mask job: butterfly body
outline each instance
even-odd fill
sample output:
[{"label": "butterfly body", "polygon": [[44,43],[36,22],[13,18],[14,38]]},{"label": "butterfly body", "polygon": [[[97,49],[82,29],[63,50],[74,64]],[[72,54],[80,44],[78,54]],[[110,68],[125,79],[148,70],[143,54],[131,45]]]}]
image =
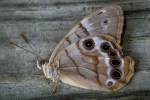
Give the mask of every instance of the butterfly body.
[{"label": "butterfly body", "polygon": [[130,57],[123,54],[122,48],[120,44],[121,40],[122,33],[123,27],[123,13],[120,7],[118,6],[110,6],[97,11],[89,16],[85,18],[70,31],[61,41],[54,50],[50,58],[48,63],[43,64],[41,68],[42,68],[44,73],[46,77],[52,79],[53,81],[60,80],[64,82],[65,83],[78,87],[92,90],[107,91],[116,91],[118,90],[127,84],[131,79],[134,73],[134,60]]}]

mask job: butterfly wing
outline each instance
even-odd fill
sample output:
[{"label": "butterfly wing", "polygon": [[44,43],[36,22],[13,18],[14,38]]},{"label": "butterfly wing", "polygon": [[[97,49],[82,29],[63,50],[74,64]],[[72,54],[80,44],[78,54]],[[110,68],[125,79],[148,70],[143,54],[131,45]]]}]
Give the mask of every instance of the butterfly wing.
[{"label": "butterfly wing", "polygon": [[50,63],[54,62],[51,59],[54,59],[58,52],[72,43],[73,43],[79,40],[80,39],[90,35],[92,36],[93,35],[111,35],[120,45],[122,32],[123,28],[123,25],[124,21],[123,12],[120,6],[116,5],[112,6],[110,6],[99,10],[85,18],[70,31],[61,41],[57,46],[51,56],[50,60]]},{"label": "butterfly wing", "polygon": [[[114,42],[116,45],[120,45],[121,38],[123,27],[123,14],[122,9],[118,6],[114,5],[116,6],[112,6],[101,9],[96,12],[85,18],[70,31],[62,40],[57,46],[52,54],[50,59],[49,62],[48,67],[58,67],[58,68],[60,72],[60,79],[65,83],[75,86],[88,89],[106,91],[114,91],[119,89],[125,85],[117,81],[117,85],[113,88],[108,87],[108,85],[113,84],[111,79],[109,84],[107,81],[110,76],[107,74],[111,73],[106,70],[108,70],[108,66],[107,61],[103,59],[109,59],[100,55],[102,51],[99,51],[100,47],[100,44],[97,45],[97,49],[99,52],[98,54],[90,55],[94,53],[88,52],[86,52],[81,49],[78,42],[85,38],[95,36],[99,38],[107,35],[107,39],[109,36],[108,42],[110,41],[109,40]],[[120,49],[121,47],[114,49],[119,52],[123,52]],[[133,75],[133,72],[132,75],[128,75],[130,76],[128,80],[125,80],[125,82],[128,82]],[[95,43],[100,43],[101,39],[99,41],[95,40]],[[127,65],[123,65],[128,68],[130,64]],[[123,60],[123,57],[119,58]],[[127,62],[128,64],[128,60],[126,60]]]},{"label": "butterfly wing", "polygon": [[[59,65],[60,65],[59,69],[60,73],[60,79],[65,83],[69,84],[73,86],[79,87],[87,89],[94,90],[109,91],[109,89],[105,88],[103,84],[106,84],[102,82],[105,81],[107,77],[106,72],[106,65],[104,64],[102,64],[103,61],[98,65],[98,62],[100,61],[95,61],[99,59],[98,58],[97,56],[93,57],[85,55],[79,50],[82,48],[78,47],[78,43],[73,43],[60,52],[58,57],[59,61]],[[100,69],[102,72],[102,70],[104,71],[103,73],[99,73]],[[98,68],[99,65],[101,68]],[[87,52],[90,53],[92,52]]]},{"label": "butterfly wing", "polygon": [[[124,56],[122,51],[121,51],[120,47],[115,41],[111,40],[110,41],[104,38],[95,36],[96,37],[88,37],[80,40],[79,42],[73,43],[64,49],[59,52],[59,53],[56,60],[59,61],[59,64],[60,78],[63,82],[74,86],[92,90],[107,91],[116,91],[123,87],[130,81],[134,74],[134,61],[131,57],[127,56]],[[91,49],[87,49],[86,45],[84,45],[85,41],[90,40],[88,39],[93,39],[95,46]],[[107,40],[107,43],[110,42],[110,47],[111,51],[104,51],[101,47]],[[110,55],[110,53],[115,53],[115,55]]]},{"label": "butterfly wing", "polygon": [[123,30],[123,25],[124,21],[123,12],[120,6],[114,5],[116,6],[112,6],[101,9],[92,14],[81,21],[81,23],[87,30],[91,35],[100,34],[105,34],[103,35],[107,34],[110,35],[120,44],[122,32]]}]

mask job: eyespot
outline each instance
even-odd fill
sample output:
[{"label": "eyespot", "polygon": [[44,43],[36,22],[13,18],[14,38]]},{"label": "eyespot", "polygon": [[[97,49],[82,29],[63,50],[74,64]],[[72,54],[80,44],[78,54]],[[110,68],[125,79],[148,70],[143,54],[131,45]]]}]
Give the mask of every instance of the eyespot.
[{"label": "eyespot", "polygon": [[109,56],[112,57],[113,57],[117,56],[116,52],[112,50],[109,51]]},{"label": "eyespot", "polygon": [[117,67],[121,65],[121,63],[120,59],[111,59],[110,62],[111,65],[115,67]]},{"label": "eyespot", "polygon": [[112,79],[119,80],[121,77],[121,71],[117,69],[115,69],[111,71],[111,75]]},{"label": "eyespot", "polygon": [[92,39],[87,39],[83,41],[83,45],[85,49],[90,50],[92,50],[94,48],[95,44],[94,40]]},{"label": "eyespot", "polygon": [[104,52],[109,52],[107,51],[111,48],[110,47],[109,43],[105,42],[101,44],[101,50]]},{"label": "eyespot", "polygon": [[105,25],[108,24],[108,20],[106,18],[103,22]]},{"label": "eyespot", "polygon": [[110,87],[114,84],[113,83],[112,81],[108,81],[107,84],[108,87]]}]

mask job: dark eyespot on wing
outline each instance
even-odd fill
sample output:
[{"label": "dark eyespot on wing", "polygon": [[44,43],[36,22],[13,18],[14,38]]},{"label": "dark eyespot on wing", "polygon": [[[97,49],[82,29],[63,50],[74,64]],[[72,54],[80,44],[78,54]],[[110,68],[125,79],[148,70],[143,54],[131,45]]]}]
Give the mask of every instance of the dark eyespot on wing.
[{"label": "dark eyespot on wing", "polygon": [[108,52],[110,48],[110,47],[109,43],[105,42],[101,44],[100,49],[104,52]]},{"label": "dark eyespot on wing", "polygon": [[90,50],[92,50],[95,46],[94,40],[92,39],[87,39],[83,41],[83,45],[85,49]]},{"label": "dark eyespot on wing", "polygon": [[112,59],[111,58],[110,63],[113,67],[119,67],[121,64],[121,60],[119,59]]},{"label": "dark eyespot on wing", "polygon": [[110,51],[109,54],[110,57],[116,57],[117,55],[115,51]]},{"label": "dark eyespot on wing", "polygon": [[114,84],[113,83],[112,81],[108,81],[107,84],[108,87],[110,87]]},{"label": "dark eyespot on wing", "polygon": [[122,74],[120,70],[116,69],[115,69],[111,71],[111,75],[112,79],[119,80],[120,79]]},{"label": "dark eyespot on wing", "polygon": [[108,20],[106,19],[102,22],[106,25],[108,24]]}]

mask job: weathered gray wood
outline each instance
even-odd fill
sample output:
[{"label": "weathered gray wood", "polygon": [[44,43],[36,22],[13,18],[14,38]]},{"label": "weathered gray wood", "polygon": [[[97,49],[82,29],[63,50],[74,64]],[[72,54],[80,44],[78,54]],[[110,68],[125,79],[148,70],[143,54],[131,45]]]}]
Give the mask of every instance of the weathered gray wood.
[{"label": "weathered gray wood", "polygon": [[[144,0],[135,0],[137,1],[129,0],[116,0],[112,1],[108,0],[0,0],[0,100],[29,99],[54,99],[67,99],[72,100],[76,99],[79,100],[83,99],[88,100],[96,100],[100,99],[115,100],[115,99],[122,100],[144,99],[147,100],[150,96],[150,79],[149,81],[150,73],[150,15],[150,1]],[[79,21],[86,15],[100,8],[110,4],[114,4],[114,3],[122,6],[125,14],[126,23],[125,28],[125,33],[123,46],[125,47],[124,51],[128,54],[132,55],[136,60],[136,74],[132,81],[124,88],[116,93],[107,93],[85,90],[77,88],[61,83],[55,96],[50,96],[51,87],[48,82],[40,72],[36,69],[35,60],[34,56],[18,48],[12,48],[6,45],[10,39],[17,42],[23,46],[27,47],[18,35],[22,32],[27,32],[30,39],[37,49],[41,51],[41,54],[45,57],[50,54],[56,45],[69,30]]]}]

